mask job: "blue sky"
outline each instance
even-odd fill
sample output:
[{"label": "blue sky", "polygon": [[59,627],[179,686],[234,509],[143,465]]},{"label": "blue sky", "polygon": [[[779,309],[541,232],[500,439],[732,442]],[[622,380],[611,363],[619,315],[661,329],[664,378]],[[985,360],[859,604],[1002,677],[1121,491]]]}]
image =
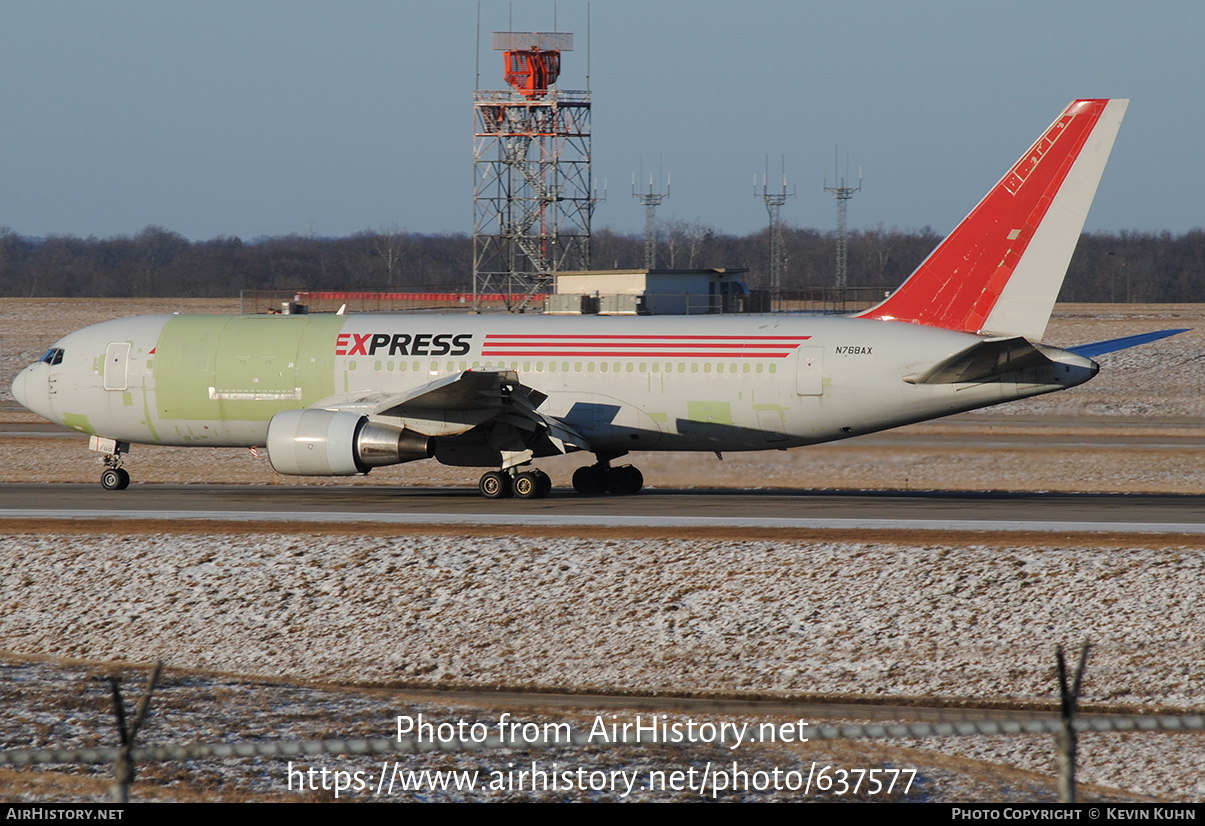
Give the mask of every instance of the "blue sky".
[{"label": "blue sky", "polygon": [[[645,213],[629,192],[633,171],[672,173],[673,189],[657,216],[701,221],[725,232],[746,233],[766,226],[766,208],[753,194],[753,180],[769,159],[772,178],[783,163],[795,195],[781,211],[789,224],[832,229],[836,210],[821,185],[833,177],[834,147],[865,184],[848,209],[850,225],[950,230],[1073,97],[1130,97],[1132,102],[1086,229],[1184,232],[1205,225],[1205,103],[1205,4],[1193,2],[794,2],[695,0],[595,0],[590,7],[589,85],[593,94],[594,178],[609,188],[593,225],[639,234]],[[0,38],[0,224],[24,235],[121,236],[155,224],[196,239],[308,233],[335,236],[394,225],[414,232],[472,232],[472,96],[479,57],[481,88],[502,88],[502,57],[488,48],[492,30],[572,30],[577,49],[565,55],[561,89],[586,87],[587,4],[570,0],[481,1],[481,50],[476,49],[478,3],[398,0],[187,2],[4,0]]]}]

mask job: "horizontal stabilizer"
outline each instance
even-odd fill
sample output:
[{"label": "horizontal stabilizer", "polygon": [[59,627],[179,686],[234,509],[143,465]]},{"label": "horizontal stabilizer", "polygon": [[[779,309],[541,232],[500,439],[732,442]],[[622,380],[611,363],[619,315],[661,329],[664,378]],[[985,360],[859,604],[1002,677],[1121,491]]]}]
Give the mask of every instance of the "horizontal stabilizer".
[{"label": "horizontal stabilizer", "polygon": [[1074,371],[1083,378],[1075,383],[1081,383],[1095,375],[1100,367],[1083,354],[1031,342],[1021,336],[985,339],[953,355],[921,373],[905,377],[905,381],[914,384],[939,384],[980,383],[999,380],[1024,382],[1034,380],[1020,375],[1023,371],[1059,366]]},{"label": "horizontal stabilizer", "polygon": [[1065,348],[1070,352],[1089,358],[1129,348],[1185,332],[1190,328],[1180,328],[1146,333]]},{"label": "horizontal stabilizer", "polygon": [[977,382],[1032,366],[1041,365],[1052,361],[1023,336],[986,339],[959,352],[921,373],[906,377],[905,381],[914,384],[944,384]]}]

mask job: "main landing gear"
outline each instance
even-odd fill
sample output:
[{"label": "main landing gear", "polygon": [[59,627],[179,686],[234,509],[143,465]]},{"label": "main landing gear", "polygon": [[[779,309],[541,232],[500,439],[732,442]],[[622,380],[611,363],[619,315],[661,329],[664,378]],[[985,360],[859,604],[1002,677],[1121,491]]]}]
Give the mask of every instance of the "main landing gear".
[{"label": "main landing gear", "polygon": [[610,467],[608,463],[600,462],[594,465],[581,467],[573,475],[572,483],[575,490],[580,493],[590,495],[609,493],[617,495],[630,495],[638,493],[643,487],[643,474],[634,466]]},{"label": "main landing gear", "polygon": [[492,499],[508,498],[512,496],[522,499],[541,499],[547,497],[553,488],[551,478],[541,470],[533,469],[512,473],[505,471],[490,471],[482,475],[479,482],[479,491],[485,498]]},{"label": "main landing gear", "polygon": [[[630,465],[615,467],[610,466],[610,457],[601,457],[595,464],[579,468],[572,477],[573,488],[580,494],[595,495],[608,493],[616,495],[634,495],[643,488],[644,480],[640,470]],[[488,471],[479,478],[479,492],[487,499],[499,499],[513,497],[523,499],[541,499],[548,496],[552,488],[552,481],[545,472],[529,467],[526,471],[516,468]]]}]

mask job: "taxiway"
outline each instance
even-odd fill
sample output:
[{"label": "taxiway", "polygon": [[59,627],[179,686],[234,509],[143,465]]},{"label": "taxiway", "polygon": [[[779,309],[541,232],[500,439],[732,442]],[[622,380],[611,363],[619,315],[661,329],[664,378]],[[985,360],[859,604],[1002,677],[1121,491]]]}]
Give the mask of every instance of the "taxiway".
[{"label": "taxiway", "polygon": [[188,520],[338,523],[355,522],[426,525],[692,527],[708,526],[815,529],[1025,531],[1205,534],[1205,496],[1192,495],[830,491],[647,490],[634,497],[581,497],[561,488],[546,500],[484,500],[475,489],[307,486],[179,485],[134,484],[127,491],[111,492],[85,484],[0,484],[0,519],[47,519]]}]

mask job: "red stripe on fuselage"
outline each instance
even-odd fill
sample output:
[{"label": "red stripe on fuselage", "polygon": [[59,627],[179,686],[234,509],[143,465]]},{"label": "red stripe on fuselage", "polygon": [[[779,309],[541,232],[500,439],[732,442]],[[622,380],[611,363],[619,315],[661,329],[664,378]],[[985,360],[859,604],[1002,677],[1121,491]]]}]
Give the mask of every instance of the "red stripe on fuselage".
[{"label": "red stripe on fuselage", "polygon": [[800,342],[811,338],[811,336],[720,336],[698,335],[603,335],[585,334],[581,335],[569,334],[488,334],[486,340],[505,339],[519,339],[537,341],[570,339],[575,340],[604,340],[619,341],[664,340],[693,340],[710,342],[717,341],[787,341]]},{"label": "red stripe on fuselage", "polygon": [[687,353],[676,351],[610,351],[598,350],[576,351],[563,350],[557,351],[540,351],[536,352],[520,350],[516,351],[482,351],[482,357],[545,357],[553,359],[563,357],[618,358],[717,358],[721,359],[786,358],[791,352],[777,352],[745,353],[729,351],[694,351]]},{"label": "red stripe on fuselage", "polygon": [[482,357],[551,357],[642,358],[785,358],[811,336],[708,336],[686,335],[584,335],[562,334],[541,335],[500,334],[488,335],[483,346]]}]

